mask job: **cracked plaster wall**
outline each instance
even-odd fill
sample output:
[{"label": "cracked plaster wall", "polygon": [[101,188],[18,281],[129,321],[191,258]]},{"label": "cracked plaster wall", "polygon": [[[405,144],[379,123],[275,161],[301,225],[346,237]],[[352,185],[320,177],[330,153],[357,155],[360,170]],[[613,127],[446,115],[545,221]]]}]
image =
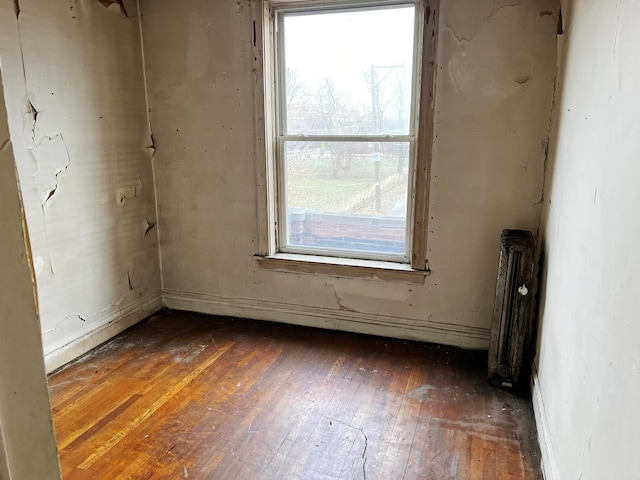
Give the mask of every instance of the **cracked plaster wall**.
[{"label": "cracked plaster wall", "polygon": [[48,369],[56,368],[161,307],[160,274],[154,182],[151,162],[152,142],[147,118],[138,19],[125,16],[118,3],[91,1],[0,0],[0,57],[4,71],[9,121],[31,240],[38,287],[43,341]]},{"label": "cracked plaster wall", "polygon": [[556,1],[538,1],[450,0],[442,2],[440,14],[434,149],[431,184],[428,256],[432,272],[423,285],[260,270],[254,255],[258,250],[257,201],[253,85],[253,27],[249,1],[142,0],[141,9],[149,103],[156,147],[156,170],[165,302],[171,307],[334,328],[475,347],[487,347],[495,284],[500,233],[505,227],[537,231],[555,70]]},{"label": "cracked plaster wall", "polygon": [[0,70],[0,233],[0,327],[0,480],[36,479],[55,480],[60,476],[44,366],[34,286],[26,235],[23,228],[23,213],[16,176],[16,169],[12,145],[10,141],[3,90],[2,75]]},{"label": "cracked plaster wall", "polygon": [[550,480],[638,479],[640,468],[638,448],[640,381],[640,276],[640,256],[638,252],[640,195],[638,180],[640,176],[640,117],[638,113],[640,106],[640,3],[627,0],[600,2],[593,0],[563,1],[564,34],[559,45],[560,65],[550,147],[550,157],[542,230],[544,237],[544,274],[536,377],[534,385],[534,403],[546,476]]}]

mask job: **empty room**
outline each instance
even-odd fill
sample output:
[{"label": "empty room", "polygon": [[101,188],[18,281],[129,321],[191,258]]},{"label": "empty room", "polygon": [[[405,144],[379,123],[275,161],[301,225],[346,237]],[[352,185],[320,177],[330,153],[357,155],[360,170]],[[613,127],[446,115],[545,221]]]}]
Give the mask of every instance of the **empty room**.
[{"label": "empty room", "polygon": [[567,480],[640,479],[640,421],[636,411],[640,396],[640,256],[635,244],[640,235],[640,133],[640,2],[625,0],[0,0],[0,480],[107,479],[528,479]]}]

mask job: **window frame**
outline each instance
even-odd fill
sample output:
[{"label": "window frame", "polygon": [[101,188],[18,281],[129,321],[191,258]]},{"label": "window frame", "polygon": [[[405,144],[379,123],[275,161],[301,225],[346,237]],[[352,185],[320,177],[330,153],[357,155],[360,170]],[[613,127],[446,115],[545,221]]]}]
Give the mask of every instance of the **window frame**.
[{"label": "window frame", "polygon": [[[257,257],[270,259],[269,268],[273,268],[273,260],[281,256],[289,265],[293,257],[301,262],[322,263],[324,272],[327,263],[339,266],[347,262],[351,270],[355,263],[367,267],[369,262],[379,268],[386,263],[391,270],[407,270],[428,272],[428,262],[426,258],[429,176],[432,143],[436,29],[434,1],[424,0],[345,0],[341,1],[305,0],[284,1],[278,0],[263,0],[254,4],[253,38],[254,48],[254,105],[256,109],[256,139],[255,150],[257,163],[259,230],[259,249]],[[280,66],[277,61],[276,23],[279,13],[347,10],[365,7],[380,8],[410,4],[415,5],[414,62],[410,131],[408,135],[322,135],[313,138],[339,141],[343,139],[383,142],[409,141],[411,146],[408,194],[406,258],[390,257],[383,255],[360,255],[351,251],[332,251],[328,256],[320,249],[297,248],[293,251],[278,246],[285,227],[280,225],[279,217],[286,223],[284,198],[278,191],[279,185],[283,185],[282,170],[277,159],[285,141],[296,140],[296,135],[281,135],[280,112],[284,98],[283,91],[278,91],[277,77]]]}]

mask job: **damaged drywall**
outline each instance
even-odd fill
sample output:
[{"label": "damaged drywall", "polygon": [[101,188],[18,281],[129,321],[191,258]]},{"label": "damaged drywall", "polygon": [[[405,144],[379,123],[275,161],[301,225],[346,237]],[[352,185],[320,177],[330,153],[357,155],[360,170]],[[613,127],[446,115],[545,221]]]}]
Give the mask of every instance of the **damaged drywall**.
[{"label": "damaged drywall", "polygon": [[137,17],[137,4],[136,0],[95,0],[97,1],[111,12],[128,16],[129,17]]},{"label": "damaged drywall", "polygon": [[31,149],[31,153],[36,161],[37,169],[33,177],[33,186],[36,190],[40,198],[43,208],[49,202],[57,191],[59,186],[59,176],[68,170],[71,164],[71,158],[67,147],[61,134],[52,137],[46,137],[38,144]]},{"label": "damaged drywall", "polygon": [[0,380],[0,477],[4,480],[37,479],[50,480],[60,479],[60,475],[43,359],[35,293],[26,234],[23,223],[23,214],[17,180],[13,149],[10,141],[2,78],[0,71],[0,163],[0,276]]},{"label": "damaged drywall", "polygon": [[370,298],[375,298],[386,303],[396,303],[396,308],[403,309],[408,302],[409,297],[413,290],[413,285],[405,288],[390,288],[382,282],[374,281],[364,282],[353,282],[352,279],[332,279],[326,280],[325,285],[332,288],[335,294],[336,300],[340,309],[356,312],[369,313],[378,313],[379,302],[370,302]]},{"label": "damaged drywall", "polygon": [[142,24],[150,115],[157,147],[154,158],[161,229],[164,298],[171,307],[335,328],[476,347],[487,347],[497,268],[499,237],[504,228],[537,230],[548,124],[554,77],[557,4],[553,1],[450,0],[440,4],[436,89],[436,102],[427,258],[432,271],[421,285],[375,279],[337,279],[328,275],[262,270],[254,254],[259,253],[257,149],[264,148],[263,133],[256,130],[256,117],[263,116],[254,103],[255,62],[259,60],[252,5],[248,0],[211,2],[199,1],[141,0]]},{"label": "damaged drywall", "polygon": [[8,112],[33,253],[38,286],[44,349],[49,370],[59,366],[160,307],[160,271],[157,229],[143,235],[141,225],[157,224],[152,163],[145,149],[152,144],[147,116],[138,18],[131,18],[123,11],[126,2],[74,1],[64,3],[35,0],[20,0],[17,13],[13,0],[0,0],[0,56],[5,71]]}]

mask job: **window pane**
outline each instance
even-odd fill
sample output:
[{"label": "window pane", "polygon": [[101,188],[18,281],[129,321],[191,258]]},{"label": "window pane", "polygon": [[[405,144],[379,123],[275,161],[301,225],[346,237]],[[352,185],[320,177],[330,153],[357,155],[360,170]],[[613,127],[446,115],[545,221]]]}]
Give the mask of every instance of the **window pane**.
[{"label": "window pane", "polygon": [[284,18],[284,54],[286,134],[331,135],[410,134],[413,62],[414,22],[415,6],[402,6],[382,9],[308,14],[286,14]]},{"label": "window pane", "polygon": [[406,142],[382,143],[352,142],[284,142],[286,189],[287,248],[310,247],[317,249],[344,250],[400,256],[406,255],[408,179],[410,145]]}]

